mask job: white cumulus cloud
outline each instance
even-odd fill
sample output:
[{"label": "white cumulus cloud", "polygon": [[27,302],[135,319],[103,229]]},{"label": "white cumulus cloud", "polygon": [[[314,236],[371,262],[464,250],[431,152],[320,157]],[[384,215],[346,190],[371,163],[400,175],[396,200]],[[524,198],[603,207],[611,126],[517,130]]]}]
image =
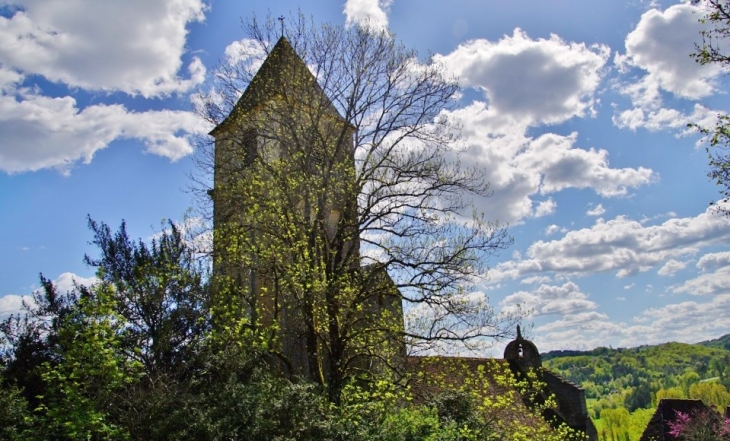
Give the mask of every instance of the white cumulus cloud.
[{"label": "white cumulus cloud", "polygon": [[615,342],[620,347],[632,347],[648,344],[656,344],[674,341],[693,343],[714,338],[726,332],[730,325],[730,293],[715,297],[704,303],[691,301],[669,304],[661,307],[646,309],[629,321],[613,321],[607,314],[594,311],[588,311],[564,315],[557,319],[535,328],[535,343],[541,351],[561,349],[571,349],[588,350],[606,345],[607,341]]},{"label": "white cumulus cloud", "polygon": [[344,6],[343,12],[346,17],[346,26],[358,25],[371,28],[375,30],[387,30],[388,26],[388,21],[387,12],[393,0],[347,0]]},{"label": "white cumulus cloud", "polygon": [[577,133],[565,135],[546,132],[535,138],[527,135],[531,127],[560,123],[570,119],[594,116],[597,90],[605,74],[605,66],[610,54],[608,46],[568,42],[555,35],[547,39],[532,39],[520,29],[515,29],[513,35],[494,41],[479,39],[463,43],[450,53],[434,55],[433,60],[458,78],[462,86],[483,92],[485,101],[474,101],[445,114],[462,130],[463,153],[462,160],[481,166],[493,192],[493,196],[476,204],[491,219],[517,224],[526,218],[544,216],[557,211],[555,201],[545,197],[569,188],[591,189],[604,197],[625,196],[632,189],[656,180],[653,171],[644,167],[618,169],[610,167],[607,149],[597,147],[580,148]]},{"label": "white cumulus cloud", "polygon": [[28,303],[32,301],[32,297],[28,295],[23,296],[10,294],[2,297],[0,297],[0,322],[5,320],[12,315],[15,315],[21,313],[23,309],[22,305],[24,301]]},{"label": "white cumulus cloud", "polygon": [[[570,231],[560,238],[549,241],[540,240],[532,244],[521,258],[498,264],[489,274],[491,282],[545,274],[588,275],[600,272],[615,271],[619,278],[646,271],[661,265],[666,275],[678,270],[682,264],[678,258],[691,256],[708,246],[727,244],[730,240],[730,225],[724,217],[709,207],[705,212],[695,217],[670,219],[661,224],[648,226],[624,216],[619,216],[611,220],[598,219],[592,227]],[[682,290],[690,289],[684,286]]]},{"label": "white cumulus cloud", "polygon": [[730,294],[730,252],[707,253],[699,259],[696,266],[702,273],[681,283],[670,288],[671,292],[678,294],[703,295],[721,295]]},{"label": "white cumulus cloud", "polygon": [[643,14],[637,26],[627,37],[625,42],[626,54],[615,57],[620,68],[636,67],[648,72],[641,84],[628,92],[653,96],[660,88],[679,96],[691,99],[698,99],[712,93],[715,86],[715,80],[722,71],[717,65],[699,65],[689,55],[695,52],[695,43],[699,42],[702,25],[699,21],[701,9],[687,3],[674,5],[663,11],[652,9]]},{"label": "white cumulus cloud", "polygon": [[633,108],[618,111],[612,120],[617,127],[634,130],[642,128],[652,131],[670,129],[682,137],[695,132],[686,125],[692,123],[705,127],[713,127],[719,112],[697,103],[688,109],[669,108],[664,104],[663,93],[667,92],[677,97],[696,101],[709,96],[717,91],[717,81],[722,72],[721,67],[716,64],[701,65],[689,56],[696,51],[695,44],[701,42],[700,33],[703,27],[699,20],[704,14],[700,8],[689,3],[683,3],[669,7],[665,10],[651,9],[643,14],[635,29],[625,39],[626,54],[616,54],[614,61],[619,70],[626,74],[628,79],[618,83],[620,92],[630,97]]},{"label": "white cumulus cloud", "polygon": [[141,141],[150,153],[177,160],[192,152],[191,134],[209,129],[204,122],[191,112],[170,110],[131,112],[119,104],[98,104],[79,109],[75,99],[70,96],[55,98],[40,95],[28,90],[20,90],[14,95],[0,95],[0,131],[3,135],[3,142],[0,148],[0,170],[10,173],[39,170],[46,168],[57,168],[66,174],[77,161],[89,163],[97,151],[106,147],[115,139],[135,139]]},{"label": "white cumulus cloud", "polygon": [[709,253],[701,257],[696,264],[697,268],[698,268],[704,271],[709,271],[730,267],[730,250],[725,252]]},{"label": "white cumulus cloud", "polygon": [[606,45],[587,46],[582,43],[569,43],[554,35],[547,39],[530,39],[526,33],[519,28],[514,30],[513,36],[505,36],[495,43],[484,39],[473,40],[463,44],[449,54],[435,56],[434,60],[441,63],[460,79],[461,85],[482,90],[488,99],[491,111],[527,125],[562,122],[575,116],[583,116],[592,111],[595,100],[593,95],[602,78],[602,71],[611,51]]},{"label": "white cumulus cloud", "polygon": [[[21,295],[9,294],[0,298],[0,322],[13,315],[21,314],[24,312],[23,305],[24,302],[29,305],[34,305],[32,294]],[[97,277],[83,277],[70,272],[66,272],[61,274],[51,282],[56,288],[58,293],[65,293],[74,289],[76,285],[91,286],[98,282]]]},{"label": "white cumulus cloud", "polygon": [[644,167],[632,168],[612,168],[609,163],[607,149],[579,148],[577,132],[567,136],[548,133],[533,139],[526,136],[523,128],[517,128],[502,116],[494,114],[483,102],[475,102],[467,106],[450,112],[449,117],[458,125],[463,127],[462,140],[464,148],[462,160],[481,167],[485,178],[490,184],[493,195],[486,199],[477,201],[478,208],[492,219],[504,222],[516,223],[529,216],[549,214],[556,209],[555,203],[540,197],[550,195],[569,188],[592,189],[601,196],[610,197],[624,196],[633,188],[653,182],[655,175],[652,170]]},{"label": "white cumulus cloud", "polygon": [[543,284],[533,291],[519,291],[508,296],[500,302],[502,312],[519,311],[528,311],[531,317],[547,315],[572,315],[592,310],[598,307],[596,303],[588,299],[587,295],[580,291],[578,285],[572,282],[567,282],[560,286]]},{"label": "white cumulus cloud", "polygon": [[678,271],[682,270],[687,266],[687,262],[678,261],[674,259],[670,259],[658,270],[657,274],[664,276],[673,276]]},{"label": "white cumulus cloud", "polygon": [[554,213],[557,205],[551,197],[548,200],[540,202],[538,204],[534,211],[533,216],[537,218],[549,215]]},{"label": "white cumulus cloud", "polygon": [[0,63],[22,73],[41,75],[51,81],[91,90],[120,91],[149,97],[187,91],[204,80],[205,68],[198,58],[193,58],[186,68],[187,78],[179,77],[187,34],[186,26],[190,23],[203,20],[206,6],[201,0],[129,0],[122,2],[86,0],[10,0],[3,2],[17,10],[9,17],[0,17]]},{"label": "white cumulus cloud", "polygon": [[65,293],[73,290],[77,285],[89,287],[99,282],[98,278],[94,276],[90,277],[85,277],[69,272],[64,272],[55,279],[54,278],[53,283],[58,293]]},{"label": "white cumulus cloud", "polygon": [[[148,152],[175,161],[193,152],[191,136],[210,128],[191,112],[172,110],[131,111],[126,106],[114,101],[114,94],[99,98],[100,103],[85,105],[77,99],[78,91],[106,91],[150,98],[185,92],[204,81],[206,69],[195,56],[184,66],[188,24],[203,20],[207,5],[201,0],[132,0],[121,2],[82,0],[10,0],[5,2],[9,16],[0,16],[0,133],[4,134],[0,148],[0,171],[14,173],[54,168],[66,174],[79,162],[89,163],[97,152],[119,139],[138,140]],[[68,91],[49,96],[40,86],[27,84],[37,75],[49,81],[68,86]]]},{"label": "white cumulus cloud", "polygon": [[605,209],[602,205],[603,204],[599,204],[589,210],[585,213],[589,216],[600,216],[604,214],[606,210]]}]

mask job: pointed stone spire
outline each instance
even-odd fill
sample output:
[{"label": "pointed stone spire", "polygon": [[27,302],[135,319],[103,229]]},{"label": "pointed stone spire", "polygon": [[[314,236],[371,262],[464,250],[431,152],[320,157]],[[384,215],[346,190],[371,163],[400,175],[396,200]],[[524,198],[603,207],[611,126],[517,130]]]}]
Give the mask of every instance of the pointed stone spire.
[{"label": "pointed stone spire", "polygon": [[313,91],[321,96],[326,106],[334,109],[330,100],[326,96],[304,61],[296,52],[286,37],[282,36],[277,42],[226,119],[213,129],[210,133],[214,137],[230,124],[243,118],[260,104],[272,99],[277,95],[285,91],[289,93],[309,93]]}]

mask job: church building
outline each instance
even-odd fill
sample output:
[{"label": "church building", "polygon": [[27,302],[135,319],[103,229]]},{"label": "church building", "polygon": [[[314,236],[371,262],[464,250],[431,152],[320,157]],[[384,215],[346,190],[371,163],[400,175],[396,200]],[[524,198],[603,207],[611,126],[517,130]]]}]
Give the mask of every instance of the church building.
[{"label": "church building", "polygon": [[285,37],[279,39],[228,116],[209,133],[215,140],[214,188],[210,192],[214,205],[214,275],[228,282],[227,294],[241,299],[250,323],[271,339],[271,349],[285,375],[300,376],[327,384],[387,370],[410,376],[414,395],[434,393],[446,386],[430,384],[428,379],[448,372],[449,381],[458,383],[465,372],[483,370],[485,366],[500,366],[519,378],[535,372],[548,389],[524,402],[529,406],[553,393],[558,405],[543,416],[550,421],[567,424],[596,440],[595,428],[587,414],[584,391],[544,369],[536,346],[517,332],[517,338],[507,345],[503,360],[407,356],[403,337],[404,321],[400,294],[385,270],[374,265],[361,267],[353,136],[356,130],[329,100],[316,78]]}]

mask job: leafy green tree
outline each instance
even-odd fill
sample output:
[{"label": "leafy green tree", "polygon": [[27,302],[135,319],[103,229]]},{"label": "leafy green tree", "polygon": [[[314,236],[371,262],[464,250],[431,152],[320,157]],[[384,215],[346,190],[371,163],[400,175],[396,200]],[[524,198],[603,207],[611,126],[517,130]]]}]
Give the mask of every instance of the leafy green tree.
[{"label": "leafy green tree", "polygon": [[641,382],[638,386],[634,387],[625,398],[624,403],[630,413],[637,409],[650,407],[652,401],[650,385],[646,382]]},{"label": "leafy green tree", "polygon": [[9,440],[23,440],[22,433],[28,433],[28,427],[32,418],[29,411],[27,403],[20,389],[14,386],[0,385],[0,439]]},{"label": "leafy green tree", "polygon": [[160,427],[155,424],[150,425],[151,439],[191,439],[224,440],[236,439],[257,441],[276,440],[324,440],[345,439],[339,436],[343,430],[339,424],[337,411],[318,387],[310,382],[293,383],[260,368],[243,378],[233,373],[216,370],[214,379],[201,379],[200,389],[181,405],[172,406],[171,411],[174,415],[164,416],[164,424]]},{"label": "leafy green tree", "polygon": [[629,424],[629,428],[630,438],[633,440],[639,440],[644,431],[655,412],[655,408],[646,408],[644,409],[637,409],[631,413]]},{"label": "leafy green tree", "polygon": [[681,387],[684,398],[689,396],[690,387],[694,384],[699,382],[701,378],[698,373],[691,370],[688,370],[678,377],[679,387]]},{"label": "leafy green tree", "polygon": [[720,383],[708,381],[694,384],[689,387],[689,398],[702,400],[706,405],[713,405],[720,409],[724,409],[730,406],[730,392]]},{"label": "leafy green tree", "polygon": [[516,378],[507,364],[492,360],[485,360],[477,366],[470,365],[464,359],[444,357],[424,357],[419,368],[414,369],[412,381],[416,396],[425,395],[427,404],[434,408],[445,427],[450,425],[462,429],[464,439],[491,440],[584,440],[584,434],[571,429],[566,424],[558,424],[550,420],[551,411],[556,405],[554,398],[545,393],[545,385],[536,371],[531,370],[521,378]]},{"label": "leafy green tree", "polygon": [[201,350],[202,341],[210,325],[205,263],[197,258],[180,229],[172,222],[164,225],[167,229],[155,237],[149,245],[142,241],[129,240],[124,221],[114,234],[108,225],[98,223],[89,218],[89,227],[94,235],[93,244],[97,245],[100,253],[98,258],[87,256],[83,259],[90,266],[98,269],[96,277],[113,288],[111,294],[114,298],[116,311],[125,322],[121,348],[126,356],[141,363],[148,376],[165,375],[184,377],[200,366],[196,365],[196,356]]},{"label": "leafy green tree", "polygon": [[3,366],[2,375],[2,385],[9,388],[18,387],[21,391],[31,410],[39,405],[39,397],[45,394],[45,384],[41,377],[41,366],[56,365],[60,358],[60,346],[59,331],[67,316],[72,313],[78,301],[78,293],[74,291],[65,293],[58,293],[53,283],[40,275],[41,289],[33,293],[31,302],[23,304],[26,312],[23,316],[13,315],[0,325],[0,357]]},{"label": "leafy green tree", "polygon": [[655,395],[654,406],[659,403],[663,399],[672,399],[670,398],[679,399],[684,399],[688,397],[684,392],[682,388],[678,387],[672,387],[664,389],[664,388],[658,390]]},{"label": "leafy green tree", "polygon": [[90,289],[83,289],[78,301],[72,310],[63,320],[58,331],[60,361],[53,364],[46,362],[41,369],[41,376],[46,386],[45,396],[41,397],[42,403],[37,409],[43,428],[41,432],[48,438],[85,439],[128,439],[128,433],[121,427],[113,422],[113,413],[119,410],[118,396],[124,393],[127,387],[137,382],[141,373],[141,365],[118,351],[125,322],[115,309],[112,286],[100,284]]},{"label": "leafy green tree", "polygon": [[91,287],[77,286],[70,292],[60,294],[50,281],[41,277],[43,289],[33,294],[33,301],[25,305],[26,314],[14,316],[5,321],[0,329],[2,340],[2,384],[6,390],[20,389],[37,421],[33,430],[51,437],[82,437],[86,436],[147,438],[152,416],[164,415],[165,406],[189,395],[193,377],[206,373],[207,349],[204,342],[210,321],[204,270],[178,229],[173,224],[149,244],[129,240],[123,223],[117,234],[112,234],[108,226],[90,221],[89,225],[101,253],[98,259],[86,257],[87,263],[97,268],[98,285]]},{"label": "leafy green tree", "polygon": [[608,439],[620,441],[628,435],[628,431],[630,416],[628,410],[622,407],[619,407],[614,409],[606,409],[601,412],[601,417],[606,433],[604,439]]},{"label": "leafy green tree", "polygon": [[[353,380],[344,387],[339,407],[332,404],[323,385],[301,380],[291,381],[272,373],[268,351],[250,349],[243,340],[224,347],[209,325],[188,327],[190,348],[173,348],[178,329],[154,335],[173,339],[166,344],[149,342],[144,324],[192,323],[174,318],[176,309],[194,303],[206,285],[196,266],[188,260],[194,257],[180,234],[173,228],[164,232],[149,245],[127,239],[124,224],[114,236],[106,226],[90,223],[102,257],[86,260],[97,267],[99,282],[91,287],[77,286],[70,292],[59,294],[53,284],[43,278],[44,290],[35,293],[35,302],[27,304],[24,319],[16,316],[6,322],[1,333],[4,343],[0,405],[0,435],[5,439],[107,439],[162,440],[166,439],[327,440],[472,440],[481,439],[554,440],[579,439],[579,435],[562,426],[553,430],[539,415],[539,411],[523,408],[513,390],[522,387],[506,370],[492,379],[498,384],[490,384],[483,372],[462,385],[468,402],[465,407],[459,395],[431,403],[413,404],[408,393],[385,374],[369,385]],[[188,308],[199,315],[195,325],[211,320],[204,303],[198,308]],[[32,361],[33,376],[20,376],[20,361]],[[40,391],[32,405],[23,397],[30,389]],[[157,312],[157,319],[144,321],[144,309]],[[496,396],[493,388],[509,390],[504,397]],[[165,303],[172,298],[181,300],[178,304]],[[152,308],[162,303],[162,310]]]},{"label": "leafy green tree", "polygon": [[710,362],[709,369],[712,374],[716,376],[721,378],[725,376],[725,372],[730,362],[730,355],[725,359],[713,358]]}]

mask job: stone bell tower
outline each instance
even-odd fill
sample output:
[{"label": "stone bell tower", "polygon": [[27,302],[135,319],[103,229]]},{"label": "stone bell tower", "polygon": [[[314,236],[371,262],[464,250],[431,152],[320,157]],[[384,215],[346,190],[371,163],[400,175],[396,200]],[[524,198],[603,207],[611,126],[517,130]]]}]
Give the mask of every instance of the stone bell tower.
[{"label": "stone bell tower", "polygon": [[[349,270],[354,277],[369,278],[393,292],[394,286],[385,272],[360,269],[357,195],[353,138],[356,129],[338,112],[306,64],[285,37],[281,37],[271,51],[228,116],[209,133],[215,140],[214,189],[210,192],[214,207],[214,274],[238,286],[253,324],[273,337],[274,345],[287,373],[314,379],[326,378],[331,368],[322,353],[343,352],[327,339],[359,320],[331,309],[333,303],[324,306],[319,294],[308,295],[307,270],[325,277],[310,281],[312,285],[327,283]],[[395,294],[384,300],[375,295],[372,299],[360,300],[362,314],[379,314],[384,307],[402,324],[401,298]],[[328,286],[331,297],[345,295]]]},{"label": "stone bell tower", "polygon": [[530,397],[523,396],[523,401],[529,406],[536,404],[543,404],[551,395],[557,404],[555,408],[543,410],[543,417],[552,424],[564,423],[576,430],[585,433],[589,441],[594,441],[598,439],[596,428],[588,415],[585,394],[583,389],[542,367],[542,361],[538,350],[534,343],[524,338],[518,324],[516,338],[507,345],[504,352],[504,358],[509,364],[510,368],[517,379],[537,382],[542,384],[542,391]]},{"label": "stone bell tower", "polygon": [[[306,185],[315,183],[327,186],[326,191],[330,193],[321,210],[331,234],[341,219],[357,216],[354,183],[354,161],[353,138],[356,129],[343,118],[318,84],[316,79],[285,37],[281,37],[269,54],[228,116],[209,133],[215,140],[214,190],[211,194],[214,202],[214,223],[221,224],[233,221],[241,215],[242,202],[229,192],[225,194],[227,189],[235,190],[236,183],[253,176],[252,169],[258,165],[259,169],[286,162],[291,179],[287,202],[304,204],[302,193],[307,191]],[[359,249],[356,234],[351,239],[355,253]],[[278,176],[269,176],[273,187]],[[267,189],[262,187],[262,195]]]}]

